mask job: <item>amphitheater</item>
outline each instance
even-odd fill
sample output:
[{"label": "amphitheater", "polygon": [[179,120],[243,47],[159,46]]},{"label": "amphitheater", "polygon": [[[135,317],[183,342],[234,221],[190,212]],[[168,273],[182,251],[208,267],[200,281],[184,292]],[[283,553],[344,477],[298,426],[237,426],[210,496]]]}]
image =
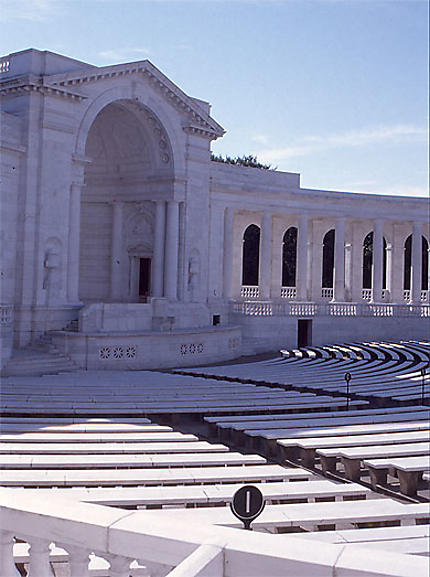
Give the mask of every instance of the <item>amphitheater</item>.
[{"label": "amphitheater", "polygon": [[[429,228],[427,199],[302,188],[299,174],[219,162],[211,156],[211,143],[225,132],[213,118],[209,102],[187,95],[148,60],[100,67],[47,51],[28,49],[0,58],[2,207],[1,213],[0,394],[0,577],[427,577],[429,573],[430,479],[429,364]],[[249,531],[234,513],[239,489],[245,496],[242,509],[252,520]],[[254,518],[254,494],[262,495],[264,507]]]},{"label": "amphitheater", "polygon": [[[37,376],[11,376],[3,379],[2,402],[0,473],[2,577],[34,576],[181,577],[366,576],[424,576],[428,574],[429,539],[429,377],[430,343],[409,341],[335,345],[291,350],[265,360],[160,372],[156,371],[83,371]],[[260,488],[265,500],[265,510],[252,523],[253,532],[245,531],[228,506],[238,487],[251,484]],[[344,374],[351,374],[347,395]]]}]

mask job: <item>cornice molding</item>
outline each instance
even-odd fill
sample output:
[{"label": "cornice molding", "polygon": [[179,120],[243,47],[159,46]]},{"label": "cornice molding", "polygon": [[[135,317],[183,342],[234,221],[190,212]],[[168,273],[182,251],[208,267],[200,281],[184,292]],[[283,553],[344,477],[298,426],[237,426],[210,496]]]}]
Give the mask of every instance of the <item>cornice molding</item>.
[{"label": "cornice molding", "polygon": [[77,93],[65,88],[49,84],[44,78],[27,76],[5,82],[0,84],[0,94],[9,95],[13,95],[33,92],[37,92],[46,95],[55,96],[80,101],[87,99],[87,96]]},{"label": "cornice molding", "polygon": [[102,80],[139,75],[143,75],[150,83],[158,91],[176,108],[187,115],[190,122],[190,129],[199,130],[206,136],[215,139],[224,135],[225,130],[191,98],[172,82],[148,60],[138,62],[83,70],[72,73],[50,76],[49,81],[50,85],[64,90],[71,86],[77,86]]}]

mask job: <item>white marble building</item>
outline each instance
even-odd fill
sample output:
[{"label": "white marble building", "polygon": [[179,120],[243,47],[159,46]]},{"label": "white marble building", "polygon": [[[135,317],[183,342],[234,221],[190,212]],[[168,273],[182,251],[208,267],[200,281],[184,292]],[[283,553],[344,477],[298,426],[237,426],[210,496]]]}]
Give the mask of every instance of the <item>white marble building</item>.
[{"label": "white marble building", "polygon": [[428,331],[429,302],[428,265],[429,232],[427,199],[301,189],[299,174],[228,165],[210,160],[211,141],[224,135],[224,130],[210,115],[210,104],[185,94],[147,60],[101,68],[46,51],[26,50],[0,59],[1,121],[1,296],[2,362],[14,348],[30,346],[48,332],[58,349],[86,368],[128,368],[195,364],[230,358],[247,353],[314,343],[424,337]]}]

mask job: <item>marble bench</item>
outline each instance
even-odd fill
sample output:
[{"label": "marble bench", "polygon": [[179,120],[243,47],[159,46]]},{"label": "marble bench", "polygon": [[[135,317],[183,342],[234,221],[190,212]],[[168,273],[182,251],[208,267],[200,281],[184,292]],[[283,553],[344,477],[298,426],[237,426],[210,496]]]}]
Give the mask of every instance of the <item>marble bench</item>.
[{"label": "marble bench", "polygon": [[312,477],[311,473],[299,468],[285,468],[278,465],[268,465],[262,464],[221,467],[189,467],[175,468],[117,469],[65,470],[61,469],[39,470],[0,470],[0,486],[11,487],[71,487],[76,486],[93,487],[114,486],[112,487],[131,485],[135,486],[154,485],[165,485],[217,483],[246,483],[259,482],[308,480]]},{"label": "marble bench", "polygon": [[[189,507],[198,505],[227,504],[231,501],[233,494],[244,485],[232,484],[212,485],[165,486],[155,487],[127,487],[111,489],[96,488],[88,489],[25,489],[27,495],[34,494],[35,498],[43,498],[47,491],[54,496],[66,497],[80,501],[121,507],[156,508],[175,506]],[[326,480],[313,480],[309,481],[256,483],[267,502],[278,502],[304,500],[311,502],[320,499],[328,499],[337,500],[365,498],[370,496],[371,490],[357,483],[339,484]]]},{"label": "marble bench", "polygon": [[[402,504],[390,499],[372,499],[368,500],[293,504],[267,505],[260,516],[251,524],[256,529],[275,532],[286,528],[298,531],[302,529],[316,531],[333,526],[342,529],[349,527],[357,528],[361,525],[397,523],[401,525],[412,525],[421,520],[428,520],[430,515],[428,504]],[[215,507],[180,510],[178,509],[160,510],[159,515],[171,514],[172,523],[175,517],[190,523],[197,523],[241,527],[242,523],[233,515],[229,507]]]},{"label": "marble bench", "polygon": [[264,464],[268,461],[259,455],[244,455],[240,453],[229,452],[225,453],[204,453],[190,454],[186,453],[162,454],[94,454],[74,455],[70,454],[52,455],[0,455],[0,469],[56,469],[61,468],[65,471],[72,469],[84,469],[88,470],[105,468],[109,469],[130,468],[148,468],[165,467],[169,468],[198,466],[203,467],[217,466],[222,467],[234,465],[249,465]]},{"label": "marble bench", "polygon": [[378,485],[383,485],[387,483],[387,476],[389,471],[393,470],[398,478],[400,486],[401,493],[410,496],[416,495],[419,482],[423,477],[423,473],[430,471],[430,460],[429,456],[419,456],[415,457],[393,457],[385,459],[365,459],[364,464],[369,470],[371,479],[371,483],[374,488]]},{"label": "marble bench", "polygon": [[322,467],[324,472],[336,470],[336,459],[340,458],[345,471],[345,477],[350,480],[359,481],[361,476],[361,461],[367,459],[396,456],[400,457],[409,456],[425,455],[430,453],[429,432],[427,432],[425,437],[413,443],[402,442],[394,445],[388,444],[378,444],[376,438],[372,445],[365,447],[361,442],[361,446],[347,447],[342,446],[335,449],[317,449],[317,453],[320,457],[322,463]]}]

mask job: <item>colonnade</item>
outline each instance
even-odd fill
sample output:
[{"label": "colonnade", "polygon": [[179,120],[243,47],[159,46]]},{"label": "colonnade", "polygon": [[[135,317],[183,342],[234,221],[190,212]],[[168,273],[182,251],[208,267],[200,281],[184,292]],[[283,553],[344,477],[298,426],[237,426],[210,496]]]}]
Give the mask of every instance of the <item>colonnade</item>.
[{"label": "colonnade", "polygon": [[[373,233],[372,279],[371,289],[363,289],[362,284],[363,269],[363,238],[359,246],[355,247],[351,228],[353,219],[337,218],[331,221],[330,228],[335,230],[334,248],[333,284],[331,289],[322,287],[321,270],[321,262],[323,257],[322,242],[318,243],[313,235],[314,216],[301,215],[296,219],[297,235],[296,264],[296,287],[281,287],[281,279],[274,281],[272,267],[282,248],[282,244],[273,241],[273,222],[275,215],[269,212],[260,213],[250,224],[258,224],[260,231],[260,250],[258,287],[237,286],[237,274],[235,283],[232,272],[233,267],[243,266],[242,255],[234,246],[233,238],[239,239],[234,235],[235,219],[234,209],[229,207],[225,209],[224,228],[224,295],[226,299],[251,297],[266,300],[283,297],[301,301],[331,300],[338,302],[367,300],[373,302],[393,302],[419,304],[423,300],[422,281],[422,246],[423,222],[413,222],[410,226],[412,237],[411,266],[411,291],[403,291],[404,241],[396,243],[396,238],[389,246],[386,257],[390,275],[389,290],[384,287],[384,226],[390,222],[380,218],[369,222]],[[425,296],[426,301],[429,293],[427,289]],[[394,261],[394,251],[396,258],[396,265]],[[356,285],[360,278],[360,286]]]}]

